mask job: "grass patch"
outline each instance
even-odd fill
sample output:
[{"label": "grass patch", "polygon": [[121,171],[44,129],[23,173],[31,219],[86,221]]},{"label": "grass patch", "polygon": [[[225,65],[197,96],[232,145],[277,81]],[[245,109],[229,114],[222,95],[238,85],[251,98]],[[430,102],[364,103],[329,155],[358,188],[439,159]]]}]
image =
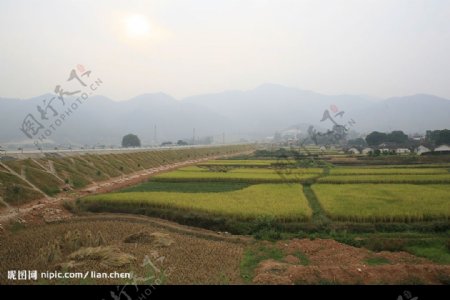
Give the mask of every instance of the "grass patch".
[{"label": "grass patch", "polygon": [[387,259],[383,257],[379,256],[372,256],[374,257],[370,257],[364,260],[365,263],[370,266],[379,265],[390,264],[390,261]]},{"label": "grass patch", "polygon": [[438,241],[434,241],[429,243],[417,243],[416,245],[406,246],[405,250],[417,256],[423,257],[440,264],[450,264],[450,252],[443,243],[439,243]]},{"label": "grass patch", "polygon": [[310,264],[310,260],[309,259],[303,252],[298,250],[299,251],[294,252],[293,255],[294,256],[298,258],[300,262],[300,264],[306,266]]},{"label": "grass patch", "polygon": [[260,262],[268,259],[281,260],[284,256],[281,250],[271,245],[261,245],[257,246],[253,246],[245,250],[244,254],[241,261],[240,268],[241,275],[244,280],[248,283],[252,280],[254,276],[254,272]]}]

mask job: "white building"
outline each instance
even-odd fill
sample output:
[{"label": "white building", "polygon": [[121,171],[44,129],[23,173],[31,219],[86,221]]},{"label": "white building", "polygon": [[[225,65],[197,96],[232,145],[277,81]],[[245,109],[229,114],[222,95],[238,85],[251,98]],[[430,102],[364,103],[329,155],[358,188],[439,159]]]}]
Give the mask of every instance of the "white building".
[{"label": "white building", "polygon": [[435,152],[448,151],[450,151],[450,146],[446,145],[442,145],[434,149]]},{"label": "white building", "polygon": [[424,153],[426,153],[432,151],[428,148],[422,145],[421,145],[414,151],[419,155],[420,155]]},{"label": "white building", "polygon": [[358,149],[354,148],[350,148],[347,152],[353,154],[360,154],[360,151]]},{"label": "white building", "polygon": [[394,151],[398,154],[404,154],[412,152],[408,149],[406,148],[405,148],[399,148]]},{"label": "white building", "polygon": [[372,152],[373,154],[374,150],[375,149],[369,147],[365,148],[362,150],[362,154],[367,155],[371,152]]}]

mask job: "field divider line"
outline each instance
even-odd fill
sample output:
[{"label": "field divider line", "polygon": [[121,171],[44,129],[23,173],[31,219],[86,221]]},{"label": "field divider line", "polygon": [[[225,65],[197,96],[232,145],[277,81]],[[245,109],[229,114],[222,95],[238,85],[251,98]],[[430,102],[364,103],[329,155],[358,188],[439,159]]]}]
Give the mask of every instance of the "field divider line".
[{"label": "field divider line", "polygon": [[328,225],[332,222],[331,221],[327,216],[320,202],[309,184],[304,184],[303,187],[303,192],[313,213],[312,214],[312,219],[313,223],[319,224]]}]

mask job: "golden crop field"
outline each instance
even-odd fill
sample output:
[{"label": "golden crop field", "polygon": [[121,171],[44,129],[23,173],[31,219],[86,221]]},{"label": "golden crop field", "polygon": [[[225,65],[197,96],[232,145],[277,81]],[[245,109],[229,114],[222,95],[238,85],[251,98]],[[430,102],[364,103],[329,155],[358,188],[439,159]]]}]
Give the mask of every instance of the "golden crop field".
[{"label": "golden crop field", "polygon": [[346,175],[332,175],[324,177],[318,179],[318,182],[323,183],[341,183],[345,184],[358,183],[383,183],[387,184],[402,183],[415,183],[419,184],[423,183],[429,184],[450,183],[450,174],[413,174],[409,175],[405,174],[378,174],[374,175],[352,174]]},{"label": "golden crop field", "polygon": [[450,185],[429,185],[395,184],[384,185],[376,184],[315,184],[312,188],[327,215],[334,220],[341,221],[364,222],[362,221],[381,222],[396,222],[425,221],[441,219],[448,220],[450,217]]},{"label": "golden crop field", "polygon": [[[258,168],[232,168],[226,173],[234,173],[232,174],[241,173],[260,173],[271,174],[281,172],[287,173],[290,172],[298,174],[323,174],[323,168],[288,168],[280,169]],[[214,174],[219,172],[213,172],[205,168],[200,167],[196,166],[188,166],[190,167],[185,167],[177,169],[177,171],[192,172],[202,172]]]},{"label": "golden crop field", "polygon": [[389,174],[396,175],[422,175],[427,174],[425,175],[432,174],[450,174],[446,168],[367,168],[361,167],[357,168],[353,167],[340,167],[329,170],[331,175],[385,175]]},{"label": "golden crop field", "polygon": [[159,181],[167,181],[178,182],[182,181],[189,182],[196,181],[207,182],[222,181],[239,182],[260,183],[295,182],[299,182],[317,177],[319,174],[317,170],[312,170],[311,173],[305,173],[293,171],[282,171],[279,173],[274,170],[258,170],[250,169],[246,170],[241,169],[231,170],[227,172],[211,172],[207,170],[202,171],[189,169],[187,170],[178,170],[162,174],[155,176],[154,180]]},{"label": "golden crop field", "polygon": [[202,165],[254,165],[265,166],[269,166],[273,163],[274,163],[278,162],[275,160],[213,160],[202,163]]},{"label": "golden crop field", "polygon": [[257,184],[240,190],[228,192],[216,193],[188,193],[166,192],[141,192],[113,193],[89,196],[80,199],[78,203],[81,206],[88,207],[91,205],[100,205],[105,207],[112,206],[147,207],[168,208],[182,210],[188,210],[204,212],[214,215],[225,216],[231,216],[241,219],[251,219],[261,217],[272,217],[280,221],[289,220],[308,220],[312,213],[307,200],[303,194],[301,185],[295,184]]}]

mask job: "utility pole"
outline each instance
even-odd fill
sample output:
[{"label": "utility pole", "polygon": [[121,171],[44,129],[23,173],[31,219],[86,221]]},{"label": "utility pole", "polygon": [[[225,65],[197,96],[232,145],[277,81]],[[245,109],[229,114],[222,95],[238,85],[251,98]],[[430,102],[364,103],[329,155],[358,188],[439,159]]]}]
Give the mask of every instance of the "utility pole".
[{"label": "utility pole", "polygon": [[225,133],[224,131],[222,135],[223,143],[224,145],[225,143]]},{"label": "utility pole", "polygon": [[195,144],[196,132],[195,128],[193,128],[193,135],[192,144]]}]

